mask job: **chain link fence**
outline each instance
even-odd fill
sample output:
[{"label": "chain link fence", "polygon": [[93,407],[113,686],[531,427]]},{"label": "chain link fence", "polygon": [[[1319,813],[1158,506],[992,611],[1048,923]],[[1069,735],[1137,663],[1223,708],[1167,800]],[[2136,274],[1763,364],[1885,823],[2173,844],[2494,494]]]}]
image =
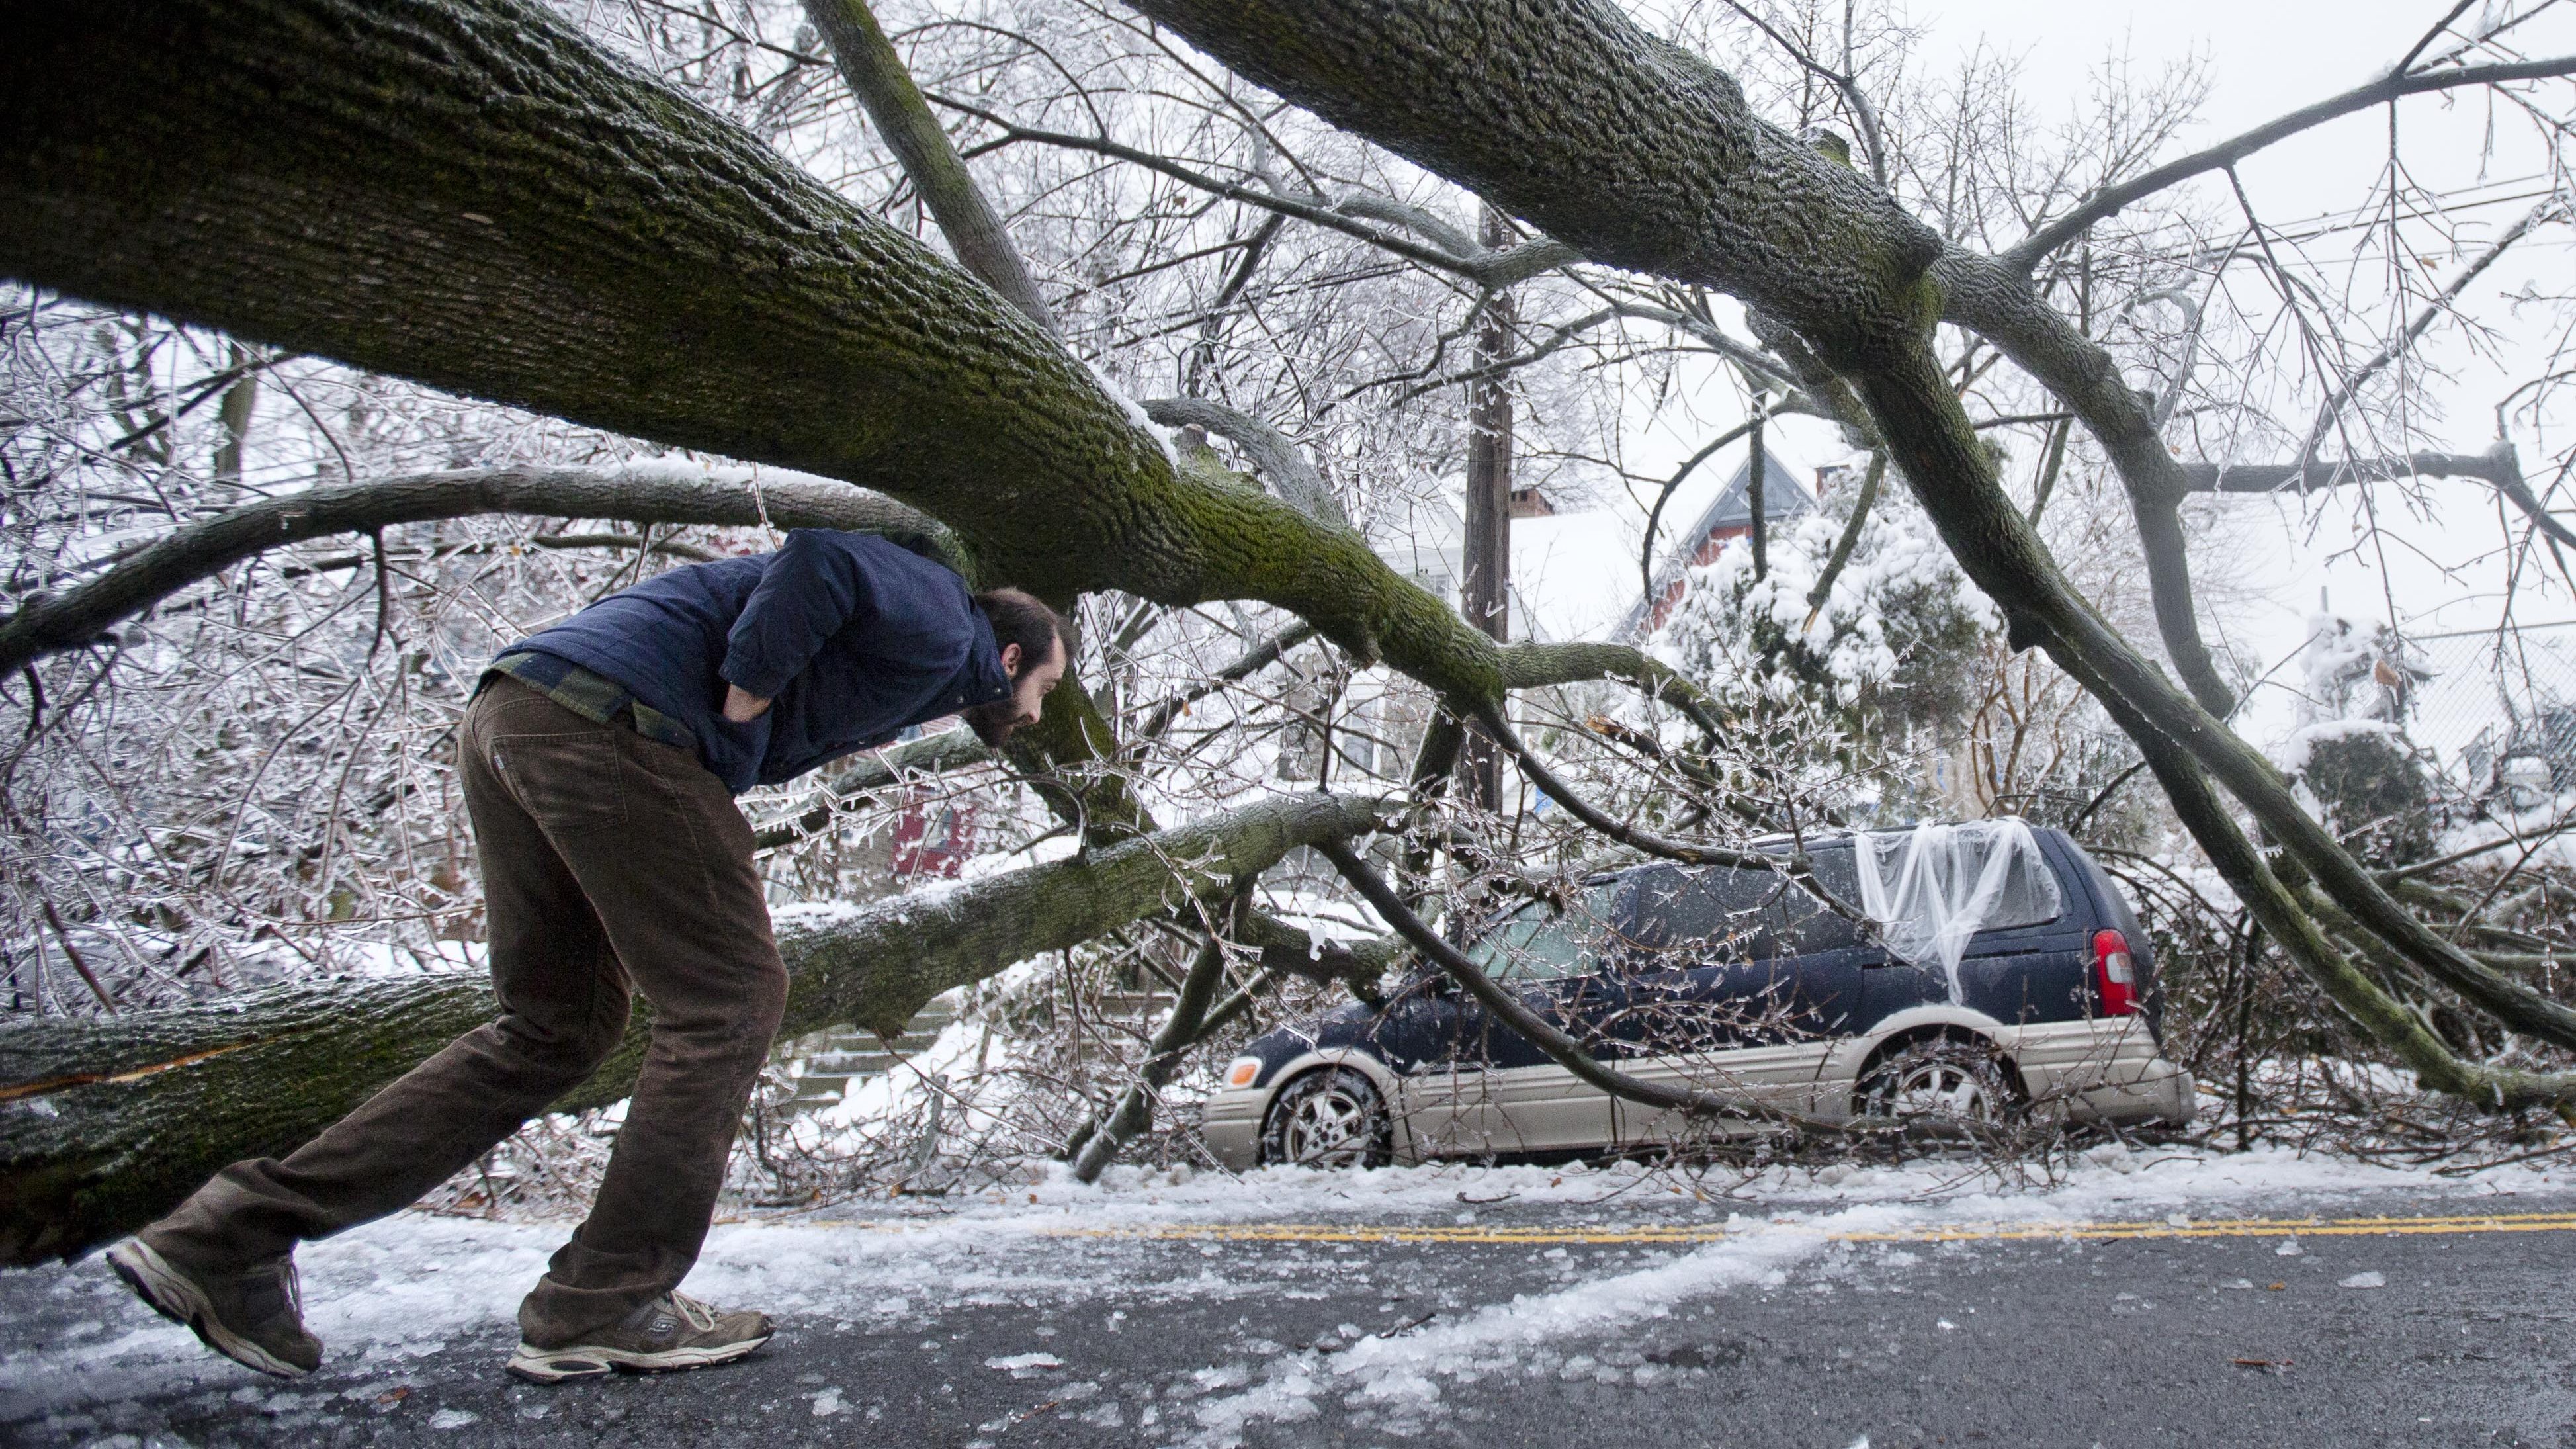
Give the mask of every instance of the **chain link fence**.
[{"label": "chain link fence", "polygon": [[2576,789],[2576,622],[2402,637],[2394,661],[2375,661],[2373,686],[2389,692],[2409,740],[2431,757],[2447,783],[2462,796],[2522,812]]}]

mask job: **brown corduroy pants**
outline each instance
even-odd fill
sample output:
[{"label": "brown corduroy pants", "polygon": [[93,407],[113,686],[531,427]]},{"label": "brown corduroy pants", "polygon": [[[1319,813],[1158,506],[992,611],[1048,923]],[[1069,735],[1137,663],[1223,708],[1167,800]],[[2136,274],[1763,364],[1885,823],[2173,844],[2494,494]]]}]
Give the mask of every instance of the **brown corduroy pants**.
[{"label": "brown corduroy pants", "polygon": [[520,1308],[521,1327],[533,1342],[558,1347],[676,1286],[693,1265],[706,1233],[740,1115],[781,1018],[787,986],[753,859],[753,831],[723,785],[687,752],[584,718],[516,679],[495,675],[471,704],[461,726],[458,765],[480,855],[489,923],[489,963],[503,1015],[452,1043],[286,1158],[237,1162],[141,1236],[180,1262],[218,1268],[244,1267],[407,1206],[496,1144],[597,1068],[625,1031],[631,986],[655,1008],[650,1043],[593,1209]]}]

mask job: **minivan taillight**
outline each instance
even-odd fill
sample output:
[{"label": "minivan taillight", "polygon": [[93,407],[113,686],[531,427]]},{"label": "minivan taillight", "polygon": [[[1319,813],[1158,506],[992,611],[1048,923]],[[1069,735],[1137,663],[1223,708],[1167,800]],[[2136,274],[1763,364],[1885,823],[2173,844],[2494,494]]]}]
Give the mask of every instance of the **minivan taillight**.
[{"label": "minivan taillight", "polygon": [[2093,939],[2096,981],[2103,1015],[2110,1016],[2136,1015],[2140,1007],[2134,960],[2124,935],[2119,930],[2106,929],[2097,931]]}]

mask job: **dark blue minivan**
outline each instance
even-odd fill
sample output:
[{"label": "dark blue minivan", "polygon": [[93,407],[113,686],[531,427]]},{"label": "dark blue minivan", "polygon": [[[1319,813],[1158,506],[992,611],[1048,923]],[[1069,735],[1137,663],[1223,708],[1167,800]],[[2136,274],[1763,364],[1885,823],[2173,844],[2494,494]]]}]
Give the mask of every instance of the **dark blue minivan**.
[{"label": "dark blue minivan", "polygon": [[[1772,870],[1649,863],[1587,880],[1565,900],[1532,900],[1495,917],[1467,950],[1482,968],[1625,1074],[1742,1097],[1750,1124],[1783,1112],[1818,1118],[1945,1116],[1983,1122],[2051,1115],[2117,1123],[2189,1121],[2194,1095],[2188,1076],[2159,1053],[2152,955],[2129,905],[2095,862],[2062,831],[2035,828],[1994,872],[1956,962],[1904,960]],[[1272,1162],[1332,1166],[1653,1146],[1705,1134],[1706,1125],[1614,1098],[1581,1082],[1429,968],[1416,969],[1379,1009],[1355,1003],[1263,1035],[1230,1063],[1202,1118],[1205,1142],[1221,1163],[1238,1170]],[[1803,842],[1819,882],[1844,902],[1860,900],[1856,838],[1848,833]]]}]

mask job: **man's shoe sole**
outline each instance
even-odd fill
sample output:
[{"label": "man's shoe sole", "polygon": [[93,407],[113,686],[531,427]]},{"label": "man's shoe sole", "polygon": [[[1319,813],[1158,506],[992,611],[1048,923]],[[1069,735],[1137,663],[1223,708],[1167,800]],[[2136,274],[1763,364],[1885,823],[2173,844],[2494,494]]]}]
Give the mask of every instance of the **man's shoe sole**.
[{"label": "man's shoe sole", "polygon": [[210,1303],[193,1281],[140,1239],[129,1239],[108,1250],[107,1259],[113,1270],[142,1301],[166,1318],[189,1328],[207,1347],[243,1365],[274,1376],[291,1378],[304,1376],[310,1370],[277,1358],[255,1343],[227,1330],[213,1314]]},{"label": "man's shoe sole", "polygon": [[539,1349],[523,1341],[506,1366],[510,1373],[534,1383],[549,1384],[606,1376],[612,1372],[643,1373],[673,1372],[715,1365],[744,1357],[766,1344],[774,1334],[765,1334],[757,1338],[725,1345],[645,1353],[602,1347],[581,1346],[552,1350]]}]

